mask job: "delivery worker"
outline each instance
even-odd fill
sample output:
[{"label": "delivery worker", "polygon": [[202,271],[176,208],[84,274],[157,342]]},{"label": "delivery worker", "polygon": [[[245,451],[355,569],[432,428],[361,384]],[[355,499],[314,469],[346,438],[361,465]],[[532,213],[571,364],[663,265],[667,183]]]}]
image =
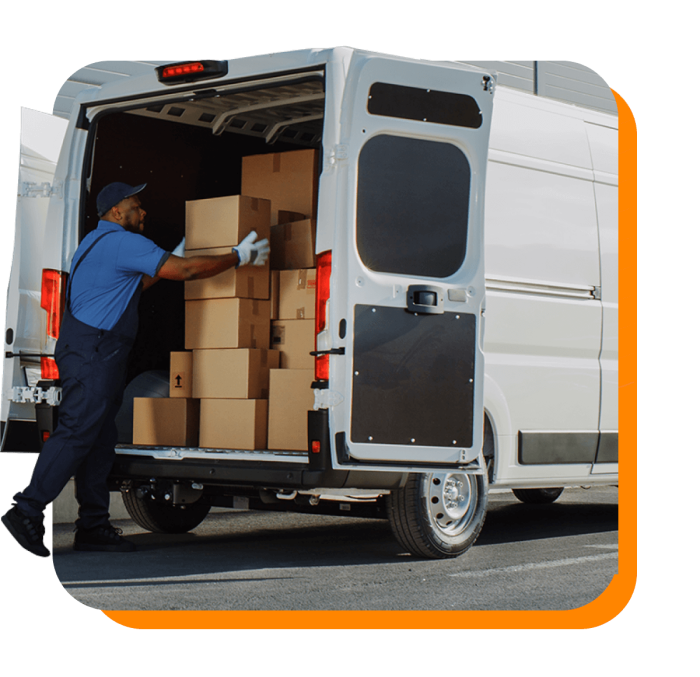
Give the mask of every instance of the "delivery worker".
[{"label": "delivery worker", "polygon": [[126,363],[138,329],[138,305],[141,291],[161,279],[186,280],[207,278],[241,265],[264,265],[270,252],[267,239],[256,242],[257,233],[250,233],[229,255],[184,257],[184,240],[173,253],[165,251],[143,236],[145,212],[138,196],[147,184],[133,187],[124,183],[110,183],[97,196],[97,208],[100,219],[97,228],[86,236],[75,253],[67,286],[65,311],[55,352],[62,388],[57,428],[47,440],[38,458],[29,486],[14,496],[15,504],[1,519],[23,548],[39,556],[48,556],[51,552],[43,545],[43,512],[47,504],[55,500],[70,478],[74,476],[79,512],[73,549],[81,551],[133,551],[136,547],[109,523],[109,495],[107,480],[114,460],[117,435],[115,419],[121,405],[125,384]]}]

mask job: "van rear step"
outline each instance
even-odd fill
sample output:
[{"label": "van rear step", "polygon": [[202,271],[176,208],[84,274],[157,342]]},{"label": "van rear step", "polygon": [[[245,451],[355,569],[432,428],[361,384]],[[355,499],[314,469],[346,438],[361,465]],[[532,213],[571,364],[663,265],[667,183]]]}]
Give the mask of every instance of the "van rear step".
[{"label": "van rear step", "polygon": [[197,458],[210,458],[232,460],[243,460],[247,462],[257,460],[276,462],[286,462],[308,464],[308,451],[244,450],[192,447],[142,446],[121,444],[116,447],[116,454],[152,456],[153,458],[172,459]]},{"label": "van rear step", "polygon": [[128,480],[158,478],[162,479],[196,481],[204,484],[302,488],[324,487],[335,488],[344,486],[348,476],[348,471],[335,471],[325,464],[309,464],[307,452],[279,451],[248,451],[190,448],[171,448],[119,446],[117,452],[110,479],[118,482]]}]

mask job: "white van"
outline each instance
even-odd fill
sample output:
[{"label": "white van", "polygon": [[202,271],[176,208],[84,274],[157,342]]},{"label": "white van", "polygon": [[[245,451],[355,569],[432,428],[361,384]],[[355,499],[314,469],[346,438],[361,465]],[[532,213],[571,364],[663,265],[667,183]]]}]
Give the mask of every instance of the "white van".
[{"label": "white van", "polygon": [[[432,63],[338,48],[166,67],[77,93],[55,170],[43,159],[25,155],[21,164],[14,260],[8,297],[1,414],[3,451],[37,451],[53,428],[61,392],[51,358],[59,330],[66,273],[80,240],[96,225],[95,195],[109,181],[148,182],[146,235],[168,251],[184,236],[184,201],[240,193],[242,157],[305,148],[318,149],[316,367],[313,409],[308,412],[308,451],[136,447],[128,437],[119,446],[111,480],[134,520],[148,530],[171,532],[189,531],[203,520],[212,506],[387,517],[399,542],[414,555],[439,558],[460,555],[474,543],[485,520],[488,486],[510,488],[524,502],[553,502],[567,485],[617,484],[617,117],[495,86],[494,74],[457,62]],[[162,282],[142,295],[140,335],[132,359],[124,411],[129,412],[131,397],[153,392],[171,352],[182,349],[184,305],[181,283]]]}]

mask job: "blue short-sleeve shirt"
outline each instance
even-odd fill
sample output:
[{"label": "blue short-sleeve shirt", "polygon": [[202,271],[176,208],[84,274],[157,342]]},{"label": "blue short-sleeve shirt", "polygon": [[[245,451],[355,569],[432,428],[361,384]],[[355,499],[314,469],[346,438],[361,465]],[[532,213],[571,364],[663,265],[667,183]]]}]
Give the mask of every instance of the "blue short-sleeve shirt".
[{"label": "blue short-sleeve shirt", "polygon": [[143,275],[155,276],[170,254],[142,235],[124,230],[121,226],[113,222],[100,220],[97,228],[84,238],[73,257],[72,268],[91,244],[104,233],[109,233],[96,244],[80,265],[71,282],[70,312],[77,319],[86,324],[100,329],[111,330],[121,318],[131,299],[140,287]]}]

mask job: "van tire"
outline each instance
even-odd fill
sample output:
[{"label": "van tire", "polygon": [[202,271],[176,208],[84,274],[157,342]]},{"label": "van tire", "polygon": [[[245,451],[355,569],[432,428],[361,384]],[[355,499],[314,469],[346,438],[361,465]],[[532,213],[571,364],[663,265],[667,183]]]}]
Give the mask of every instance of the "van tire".
[{"label": "van tire", "polygon": [[403,487],[390,493],[387,503],[387,514],[393,534],[401,545],[414,555],[427,558],[442,559],[457,557],[467,551],[479,536],[485,520],[488,500],[487,479],[482,475],[469,475],[462,473],[451,472],[430,474],[411,474]]},{"label": "van tire", "polygon": [[175,506],[158,502],[146,497],[138,495],[136,491],[122,492],[124,505],[133,521],[143,528],[154,533],[185,533],[194,529],[205,519],[211,509],[209,505],[198,503],[189,504],[182,506]]}]

